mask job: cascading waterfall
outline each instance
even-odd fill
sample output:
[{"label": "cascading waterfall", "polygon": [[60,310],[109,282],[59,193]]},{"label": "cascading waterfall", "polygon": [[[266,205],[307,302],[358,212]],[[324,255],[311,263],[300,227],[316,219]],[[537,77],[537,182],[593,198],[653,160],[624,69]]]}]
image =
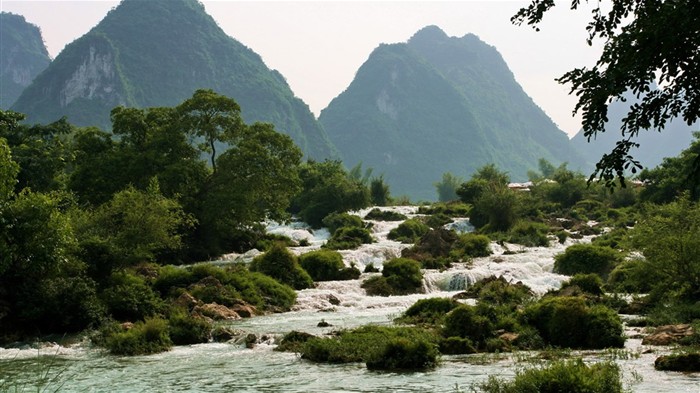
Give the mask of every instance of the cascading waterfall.
[{"label": "cascading waterfall", "polygon": [[[359,280],[320,282],[314,288],[298,291],[296,304],[290,312],[248,318],[226,323],[229,327],[246,335],[252,333],[258,337],[258,346],[246,350],[240,339],[224,344],[215,343],[175,347],[172,351],[150,356],[125,358],[105,355],[103,351],[91,347],[86,339],[68,347],[50,343],[31,347],[0,349],[0,389],[26,386],[36,390],[54,390],[51,385],[33,388],[38,375],[55,376],[64,391],[103,391],[107,389],[112,392],[151,391],[228,391],[247,392],[270,391],[305,392],[391,392],[399,390],[406,392],[436,392],[455,391],[487,379],[489,375],[514,375],[513,362],[506,360],[482,363],[468,362],[469,357],[444,356],[441,365],[432,372],[400,374],[368,372],[363,365],[316,365],[300,360],[296,354],[273,352],[274,343],[282,334],[295,330],[321,335],[366,324],[388,324],[417,300],[430,297],[450,297],[488,276],[501,276],[512,282],[521,282],[539,294],[558,288],[567,277],[552,273],[554,256],[576,241],[587,242],[589,237],[560,244],[553,239],[550,247],[526,248],[514,245],[491,243],[493,255],[474,259],[468,263],[457,263],[445,271],[424,270],[424,293],[405,296],[377,297],[367,296],[361,286],[363,280],[378,273],[364,273]],[[618,360],[627,376],[633,373],[644,375],[644,381],[634,385],[634,392],[697,391],[697,378],[692,375],[678,375],[658,372],[653,369],[653,362],[658,353],[644,353],[636,358]],[[380,268],[386,260],[397,257],[407,245],[387,240],[388,231],[398,226],[399,222],[372,222],[375,243],[341,253],[347,267],[354,263],[361,271],[369,262]],[[319,248],[330,237],[327,230],[313,230],[302,223],[294,222],[287,225],[268,223],[268,232],[288,236],[296,241],[306,240],[308,246],[291,248],[296,255]],[[230,254],[214,262],[220,264],[251,261],[260,252],[256,250],[243,254]],[[393,207],[380,209],[397,211],[410,217],[418,215],[416,207]],[[450,225],[460,232],[474,230],[464,218]],[[640,349],[642,340],[627,339],[628,349]],[[363,218],[370,209],[354,212]],[[59,366],[51,364],[56,358]],[[319,320],[328,323],[319,326]]]}]

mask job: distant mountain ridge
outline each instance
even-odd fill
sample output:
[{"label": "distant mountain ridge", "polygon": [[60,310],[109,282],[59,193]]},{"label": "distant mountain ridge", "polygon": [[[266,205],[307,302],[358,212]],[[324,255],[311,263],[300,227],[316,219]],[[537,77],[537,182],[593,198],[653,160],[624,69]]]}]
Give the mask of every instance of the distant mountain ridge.
[{"label": "distant mountain ridge", "polygon": [[509,172],[513,180],[524,180],[528,170],[537,168],[538,158],[545,158],[554,163],[569,162],[572,169],[584,163],[582,157],[571,145],[565,133],[559,129],[522,89],[497,50],[470,33],[460,38],[448,36],[436,26],[429,26],[421,30],[405,43],[382,45],[375,49],[358,71],[350,86],[322,111],[319,119],[349,168],[362,161],[364,167],[373,167],[375,173],[383,173],[395,195],[406,194],[415,199],[436,199],[433,183],[439,181],[445,171],[465,178],[485,164],[494,163],[501,169]]},{"label": "distant mountain ridge", "polygon": [[23,16],[4,12],[0,12],[0,108],[8,109],[37,75],[41,72],[50,64],[51,60],[43,41],[40,29],[36,26],[27,22]]},{"label": "distant mountain ridge", "polygon": [[71,123],[83,126],[94,125],[109,129],[109,113],[112,108],[119,105],[139,107],[173,106],[190,97],[197,88],[208,88],[233,98],[240,104],[245,122],[263,121],[273,123],[278,131],[289,134],[308,156],[319,159],[332,157],[336,154],[324,131],[304,102],[296,98],[282,75],[266,66],[259,55],[226,34],[197,0],[123,0],[118,7],[111,10],[100,23],[86,34],[67,46],[43,74],[30,85],[18,99],[12,109],[27,114],[29,121],[47,123],[66,115]]},{"label": "distant mountain ridge", "polygon": [[[660,132],[653,130],[643,130],[633,140],[640,144],[640,148],[631,148],[630,153],[643,167],[652,168],[660,164],[665,157],[674,157],[679,155],[681,151],[689,147],[693,138],[693,131],[700,131],[700,124],[689,126],[681,119],[674,119]],[[604,154],[610,153],[618,140],[622,139],[620,128],[630,106],[639,101],[631,94],[625,94],[626,102],[617,101],[608,106],[608,116],[609,120],[605,128],[605,132],[598,134],[588,142],[581,129],[572,139],[572,143],[583,155],[586,160],[586,169],[591,171]]]}]

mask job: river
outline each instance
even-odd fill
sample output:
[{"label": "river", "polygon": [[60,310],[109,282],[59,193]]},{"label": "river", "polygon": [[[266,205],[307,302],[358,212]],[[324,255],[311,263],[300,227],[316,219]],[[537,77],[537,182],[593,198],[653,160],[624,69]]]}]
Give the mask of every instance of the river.
[{"label": "river", "polygon": [[[491,376],[512,377],[518,369],[531,362],[523,361],[536,355],[531,353],[443,356],[439,367],[432,371],[405,373],[371,372],[362,364],[327,365],[310,363],[293,354],[272,351],[276,341],[285,333],[295,329],[317,334],[368,324],[387,324],[418,299],[437,296],[451,296],[482,278],[496,274],[514,282],[521,281],[539,294],[559,287],[566,277],[552,273],[553,257],[575,241],[590,241],[586,238],[579,240],[568,239],[563,245],[554,240],[551,247],[525,248],[511,244],[507,249],[518,252],[504,254],[505,248],[493,243],[494,255],[475,259],[472,265],[458,264],[445,272],[425,271],[424,294],[388,297],[368,297],[360,287],[361,280],[322,282],[316,288],[298,291],[298,300],[292,311],[229,322],[226,326],[259,336],[259,343],[251,350],[238,343],[213,343],[175,347],[169,352],[147,356],[125,357],[112,356],[82,340],[68,344],[43,343],[19,348],[0,349],[0,392],[251,392],[470,392],[472,387]],[[614,357],[621,366],[626,386],[633,392],[700,392],[700,375],[657,371],[653,369],[654,358],[670,349],[641,346],[641,339],[627,339],[625,350],[611,351],[588,351],[580,353],[587,362]],[[373,235],[377,242],[343,254],[346,265],[353,263],[361,270],[369,263],[379,266],[387,259],[398,256],[405,245],[388,240],[385,235],[399,223],[374,222]],[[319,247],[329,236],[326,230],[312,232],[299,224],[281,226],[272,224],[267,228],[270,232],[288,235],[296,240],[306,239],[310,246],[294,248],[293,252],[299,254]],[[229,255],[214,263],[221,264],[250,259],[255,253]],[[415,216],[416,207],[398,207],[392,209]],[[460,221],[457,226],[466,232],[470,229],[467,221]],[[316,326],[322,320],[333,326],[322,328]],[[364,217],[368,209],[356,213]]]}]

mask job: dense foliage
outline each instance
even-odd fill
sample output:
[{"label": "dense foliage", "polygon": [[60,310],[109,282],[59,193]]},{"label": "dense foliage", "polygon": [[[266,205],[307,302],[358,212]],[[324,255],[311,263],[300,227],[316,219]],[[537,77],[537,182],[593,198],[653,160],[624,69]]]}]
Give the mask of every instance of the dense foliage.
[{"label": "dense foliage", "polygon": [[[611,103],[619,100],[626,101],[624,94],[630,91],[641,101],[630,106],[620,128],[622,136],[613,150],[601,158],[592,177],[598,175],[609,184],[614,184],[616,176],[624,180],[625,171],[629,169],[634,173],[640,166],[630,154],[630,150],[637,145],[635,139],[639,133],[649,129],[661,130],[674,118],[681,118],[690,126],[700,118],[700,83],[696,76],[700,54],[700,38],[697,27],[700,23],[700,4],[693,0],[665,1],[650,1],[615,0],[606,12],[599,4],[594,7],[591,21],[587,26],[589,44],[598,39],[603,41],[604,46],[600,57],[594,66],[573,69],[565,74],[557,81],[571,85],[571,91],[579,97],[575,110],[582,112],[584,135],[590,140],[599,132],[604,132],[608,117],[608,108]],[[537,26],[546,14],[556,3],[552,0],[535,0],[520,10],[512,19],[513,23]],[[581,5],[580,0],[571,0],[571,9],[576,11]]]}]

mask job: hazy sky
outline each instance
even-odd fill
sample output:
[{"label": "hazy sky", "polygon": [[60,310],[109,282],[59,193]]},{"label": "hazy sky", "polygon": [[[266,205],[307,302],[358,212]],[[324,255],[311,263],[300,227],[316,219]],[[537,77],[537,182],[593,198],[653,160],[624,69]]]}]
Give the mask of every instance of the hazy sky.
[{"label": "hazy sky", "polygon": [[[422,27],[435,24],[451,36],[462,36],[471,32],[499,50],[523,88],[562,130],[572,135],[580,129],[580,118],[571,117],[576,98],[568,95],[568,88],[557,84],[553,79],[575,67],[594,64],[600,52],[600,47],[589,47],[585,42],[585,25],[590,14],[587,10],[569,11],[567,5],[570,1],[562,1],[541,25],[541,32],[535,32],[529,27],[512,26],[509,18],[530,1],[495,0],[442,2],[438,1],[257,1],[203,0],[204,6],[225,32],[258,53],[269,67],[282,73],[297,96],[304,100],[316,115],[350,84],[357,70],[380,43],[404,42]],[[23,15],[29,22],[40,26],[51,57],[56,57],[63,47],[82,35],[99,22],[120,1],[20,0],[0,0],[0,10]]]}]

